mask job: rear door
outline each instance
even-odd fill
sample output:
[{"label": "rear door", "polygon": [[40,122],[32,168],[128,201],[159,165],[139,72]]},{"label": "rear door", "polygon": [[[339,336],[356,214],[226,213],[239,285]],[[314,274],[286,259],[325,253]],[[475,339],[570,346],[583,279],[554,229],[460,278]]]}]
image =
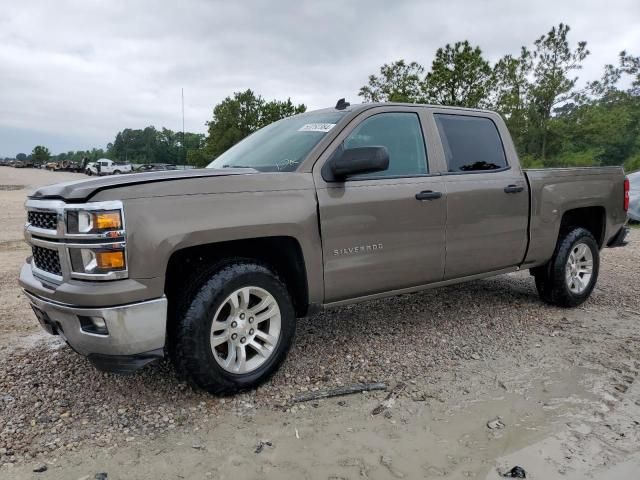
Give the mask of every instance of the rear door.
[{"label": "rear door", "polygon": [[433,114],[446,164],[446,170],[443,174],[447,196],[446,257],[444,280],[498,270],[517,265],[522,262],[526,250],[529,207],[528,189],[523,174],[518,164],[509,164],[503,139],[509,137],[506,128],[501,132],[498,126],[504,124],[490,113],[434,109]]},{"label": "rear door", "polygon": [[[325,276],[325,299],[327,303],[420,285],[441,280],[444,272],[444,236],[446,217],[446,197],[419,200],[421,192],[443,193],[443,182],[440,176],[431,174],[430,155],[431,148],[425,141],[423,126],[426,114],[424,109],[413,107],[382,107],[365,111],[342,132],[314,166],[314,177],[317,189]],[[347,148],[370,146],[385,146],[390,154],[390,165],[388,171],[354,177],[340,182],[327,182],[322,176],[321,167],[340,144]]]}]

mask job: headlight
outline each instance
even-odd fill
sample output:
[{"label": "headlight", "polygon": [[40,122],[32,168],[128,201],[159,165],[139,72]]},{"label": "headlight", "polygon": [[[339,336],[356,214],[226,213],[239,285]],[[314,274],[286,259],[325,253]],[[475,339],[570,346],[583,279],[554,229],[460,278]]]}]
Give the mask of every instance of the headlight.
[{"label": "headlight", "polygon": [[67,232],[73,234],[84,234],[101,233],[115,230],[119,230],[123,228],[122,216],[120,210],[69,210],[67,213]]},{"label": "headlight", "polygon": [[87,274],[103,274],[126,270],[126,264],[124,248],[70,248],[69,253],[73,272]]}]

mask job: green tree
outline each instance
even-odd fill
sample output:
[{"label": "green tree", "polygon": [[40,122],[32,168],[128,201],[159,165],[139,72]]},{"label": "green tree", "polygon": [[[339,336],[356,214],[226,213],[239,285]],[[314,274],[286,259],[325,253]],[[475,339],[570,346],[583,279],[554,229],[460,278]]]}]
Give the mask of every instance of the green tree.
[{"label": "green tree", "polygon": [[214,159],[207,153],[206,149],[191,149],[187,150],[187,154],[186,163],[197,167],[205,167]]},{"label": "green tree", "polygon": [[571,48],[567,37],[570,30],[568,25],[560,23],[557,28],[555,26],[546,34],[537,39],[534,44],[535,48],[533,52],[533,72],[534,82],[529,90],[530,96],[529,101],[530,105],[529,118],[531,126],[538,139],[539,146],[537,152],[544,162],[546,157],[553,109],[560,104],[569,100],[578,93],[573,91],[577,81],[577,77],[570,77],[572,72],[581,68],[581,63],[589,53],[584,41],[579,42],[576,48]]},{"label": "green tree", "polygon": [[[640,153],[640,92],[636,91],[633,82],[637,80],[638,71],[633,68],[635,57],[621,51],[618,65],[606,64],[601,79],[589,83],[587,87],[573,102],[569,102],[556,110],[556,114],[550,123],[550,129],[558,140],[554,149],[559,150],[560,162],[566,163],[563,159],[578,155],[582,152],[590,152],[593,164],[608,165],[632,165],[628,161]],[[619,80],[627,75],[631,77],[631,88],[621,91],[618,87]],[[550,163],[558,163],[553,158]]]},{"label": "green tree", "polygon": [[207,161],[207,155],[205,149],[206,142],[205,141],[206,135],[186,132],[184,137],[183,150],[185,153],[184,163],[197,166],[206,166],[211,160]]},{"label": "green tree", "polygon": [[39,145],[33,148],[32,155],[32,159],[35,163],[42,164],[48,162],[51,157],[51,154],[47,147]]},{"label": "green tree", "polygon": [[632,82],[631,87],[628,91],[629,94],[636,96],[640,96],[640,56],[633,56],[624,51],[622,51],[619,56],[620,62],[620,69],[622,73],[632,76]]},{"label": "green tree", "polygon": [[434,104],[467,107],[482,107],[487,106],[493,80],[491,65],[482,55],[482,50],[477,46],[473,48],[467,40],[461,42],[457,42],[452,46],[448,44],[443,48],[439,48],[431,65],[431,69],[426,75],[424,88],[427,101]]},{"label": "green tree", "polygon": [[397,102],[416,103],[422,101],[424,93],[423,90],[423,78],[424,68],[416,62],[407,63],[402,59],[390,64],[385,64],[381,67],[379,76],[371,75],[369,77],[368,85],[361,87],[359,93],[365,102]]},{"label": "green tree", "polygon": [[27,155],[24,153],[18,153],[16,156],[16,160],[20,161],[24,161],[27,160]]},{"label": "green tree", "polygon": [[281,119],[301,113],[306,112],[306,106],[301,104],[297,106],[293,104],[291,100],[287,99],[286,101],[273,100],[268,102],[264,102],[261,108],[260,123],[259,129]]},{"label": "green tree", "polygon": [[213,159],[241,140],[255,131],[275,121],[285,117],[306,111],[306,106],[302,104],[295,106],[289,99],[283,102],[274,100],[270,102],[265,101],[262,97],[249,90],[234,93],[232,97],[228,97],[213,108],[213,119],[207,123],[208,127],[208,135],[206,139],[206,151],[209,159]]},{"label": "green tree", "polygon": [[531,72],[532,66],[531,54],[526,47],[522,47],[519,57],[505,55],[493,66],[493,87],[491,103],[493,108],[503,116],[516,145],[522,153],[527,130],[527,101],[530,84],[528,78]]}]

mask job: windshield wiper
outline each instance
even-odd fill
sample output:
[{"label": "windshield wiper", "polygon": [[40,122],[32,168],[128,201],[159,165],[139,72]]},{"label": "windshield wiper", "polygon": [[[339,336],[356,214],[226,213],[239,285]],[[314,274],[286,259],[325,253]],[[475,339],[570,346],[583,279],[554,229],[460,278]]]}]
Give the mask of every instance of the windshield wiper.
[{"label": "windshield wiper", "polygon": [[225,164],[227,165],[223,165],[222,168],[248,168],[255,169],[255,167],[251,166],[237,165]]}]

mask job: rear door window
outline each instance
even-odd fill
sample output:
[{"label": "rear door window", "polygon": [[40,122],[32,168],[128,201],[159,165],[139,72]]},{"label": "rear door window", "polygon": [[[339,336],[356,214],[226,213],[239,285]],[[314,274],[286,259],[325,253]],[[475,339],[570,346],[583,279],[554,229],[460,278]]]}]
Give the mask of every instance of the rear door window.
[{"label": "rear door window", "polygon": [[435,119],[444,150],[448,171],[452,173],[495,170],[507,167],[507,163],[503,145],[496,126],[489,118],[472,116],[443,114],[434,114]]}]

